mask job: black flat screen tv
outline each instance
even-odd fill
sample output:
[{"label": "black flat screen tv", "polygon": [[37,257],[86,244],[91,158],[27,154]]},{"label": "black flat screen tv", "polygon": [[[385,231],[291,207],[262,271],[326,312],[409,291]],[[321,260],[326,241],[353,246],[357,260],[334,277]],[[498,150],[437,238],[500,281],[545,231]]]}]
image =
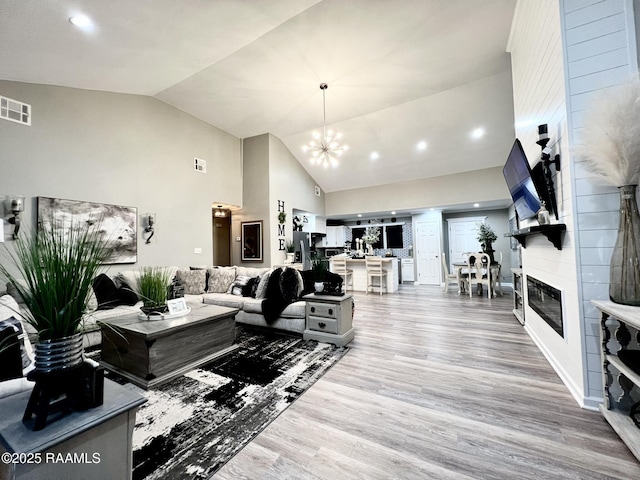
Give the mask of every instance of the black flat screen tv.
[{"label": "black flat screen tv", "polygon": [[520,219],[526,219],[535,217],[541,206],[540,198],[532,177],[531,169],[520,141],[516,139],[503,169],[503,174],[510,192],[517,214]]}]

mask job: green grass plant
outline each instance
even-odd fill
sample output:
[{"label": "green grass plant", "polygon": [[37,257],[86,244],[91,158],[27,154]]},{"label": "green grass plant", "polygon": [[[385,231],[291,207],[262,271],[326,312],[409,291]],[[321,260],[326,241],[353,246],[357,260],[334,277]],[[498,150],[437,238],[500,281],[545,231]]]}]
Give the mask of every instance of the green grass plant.
[{"label": "green grass plant", "polygon": [[0,263],[0,273],[8,281],[12,283],[27,308],[21,314],[24,320],[36,329],[40,340],[60,339],[82,331],[81,327],[93,281],[109,255],[100,222],[92,223],[79,221],[72,218],[71,225],[53,219],[46,225],[40,224],[36,234],[30,234],[22,230],[16,241],[11,244],[13,251],[5,243],[5,252],[8,261]]},{"label": "green grass plant", "polygon": [[143,302],[144,307],[151,308],[161,307],[166,304],[168,286],[171,280],[168,270],[162,267],[143,267],[138,278],[138,292]]}]

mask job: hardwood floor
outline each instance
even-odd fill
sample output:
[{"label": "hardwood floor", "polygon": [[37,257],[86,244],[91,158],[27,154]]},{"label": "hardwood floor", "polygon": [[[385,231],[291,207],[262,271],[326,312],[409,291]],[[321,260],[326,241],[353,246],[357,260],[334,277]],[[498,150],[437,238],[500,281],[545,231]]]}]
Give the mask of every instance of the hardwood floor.
[{"label": "hardwood floor", "polygon": [[511,294],[492,299],[444,293],[437,287],[402,285],[398,293],[384,296],[355,294],[355,339],[350,352],[286,411],[216,474],[215,479],[379,479],[640,479],[640,466],[599,413],[581,409],[511,312]]}]

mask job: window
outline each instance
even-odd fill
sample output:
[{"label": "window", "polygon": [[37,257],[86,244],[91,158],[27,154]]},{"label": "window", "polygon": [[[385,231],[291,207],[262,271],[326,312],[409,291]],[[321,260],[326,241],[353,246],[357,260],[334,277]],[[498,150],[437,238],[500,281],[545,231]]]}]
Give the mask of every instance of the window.
[{"label": "window", "polygon": [[391,226],[387,226],[384,228],[385,232],[386,244],[386,248],[404,248],[403,244],[402,225],[393,225]]}]

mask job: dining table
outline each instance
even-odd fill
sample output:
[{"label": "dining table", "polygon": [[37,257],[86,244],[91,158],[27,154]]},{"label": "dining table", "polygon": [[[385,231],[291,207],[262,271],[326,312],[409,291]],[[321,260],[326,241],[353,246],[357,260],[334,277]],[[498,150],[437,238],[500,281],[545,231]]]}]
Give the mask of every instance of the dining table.
[{"label": "dining table", "polygon": [[[501,266],[500,262],[492,261],[488,270],[491,279],[489,287],[489,298],[495,295],[496,291],[495,287],[496,281],[498,284],[498,290],[501,296],[502,294],[500,276]],[[477,273],[475,265],[470,265],[465,261],[453,261],[452,266],[455,271],[458,284],[458,294],[463,293],[462,284],[462,275],[467,269],[471,268],[471,273]],[[471,286],[472,282],[469,283],[469,288],[473,288]],[[473,252],[466,255],[474,255]],[[487,269],[485,265],[483,269]]]}]

